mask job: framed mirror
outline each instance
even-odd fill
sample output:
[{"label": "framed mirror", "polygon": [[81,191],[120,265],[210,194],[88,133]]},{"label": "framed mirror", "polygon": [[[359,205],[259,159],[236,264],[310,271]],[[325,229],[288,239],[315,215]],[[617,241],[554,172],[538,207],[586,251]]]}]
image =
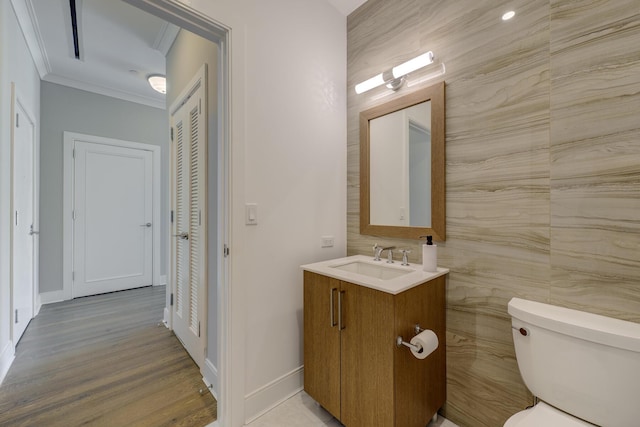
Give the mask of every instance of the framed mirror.
[{"label": "framed mirror", "polygon": [[364,111],[360,113],[360,234],[413,239],[426,235],[433,235],[435,241],[444,241],[446,237],[445,226],[445,83],[441,82]]}]

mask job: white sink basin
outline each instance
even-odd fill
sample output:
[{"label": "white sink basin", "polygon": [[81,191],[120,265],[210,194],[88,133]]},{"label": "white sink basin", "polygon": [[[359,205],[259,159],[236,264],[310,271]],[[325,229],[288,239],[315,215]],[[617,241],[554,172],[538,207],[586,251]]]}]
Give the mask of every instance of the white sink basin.
[{"label": "white sink basin", "polygon": [[[413,272],[416,270],[409,268],[400,268],[389,266],[385,264],[371,263],[358,260],[343,264],[331,266],[333,268],[348,272],[354,273],[378,279],[385,280],[393,279]],[[385,261],[379,261],[382,263]]]},{"label": "white sink basin", "polygon": [[438,267],[437,272],[424,272],[421,264],[412,264],[408,266],[403,266],[397,261],[393,264],[387,264],[385,260],[379,261],[373,261],[373,257],[362,255],[354,255],[348,257],[333,259],[300,266],[303,270],[351,283],[393,294],[398,294],[418,285],[447,274],[450,270]]}]

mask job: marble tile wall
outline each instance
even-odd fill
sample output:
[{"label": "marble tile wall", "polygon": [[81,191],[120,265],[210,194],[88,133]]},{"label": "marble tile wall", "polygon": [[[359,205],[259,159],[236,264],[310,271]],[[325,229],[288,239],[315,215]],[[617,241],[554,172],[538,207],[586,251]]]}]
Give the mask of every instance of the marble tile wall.
[{"label": "marble tile wall", "polygon": [[[411,248],[413,262],[419,262],[419,242],[359,235],[359,112],[420,86],[406,87],[391,95],[384,87],[356,96],[353,85],[430,49],[446,66],[446,80],[447,150],[447,241],[439,244],[439,264],[450,268],[447,297],[448,347],[448,401],[442,413],[461,427],[500,427],[508,416],[530,404],[532,397],[520,379],[514,354],[506,302],[514,295],[640,322],[640,48],[640,11],[635,0],[517,0],[513,1],[479,0],[370,0],[348,17],[348,254],[369,254],[374,243]],[[518,13],[511,21],[501,22],[501,15],[510,8]]]}]

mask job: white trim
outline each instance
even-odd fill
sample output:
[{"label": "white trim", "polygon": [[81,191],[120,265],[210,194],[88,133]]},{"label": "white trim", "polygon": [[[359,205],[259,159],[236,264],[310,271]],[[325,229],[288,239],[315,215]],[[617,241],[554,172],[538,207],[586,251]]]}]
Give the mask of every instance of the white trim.
[{"label": "white trim", "polygon": [[171,105],[169,109],[169,117],[172,118],[179,109],[200,89],[202,90],[202,96],[206,98],[207,96],[207,63],[203,63],[189,82],[176,98],[176,99]]},{"label": "white trim", "polygon": [[15,349],[12,341],[8,341],[4,348],[0,354],[0,383],[1,385],[5,377],[15,358]]},{"label": "white trim", "polygon": [[158,34],[152,46],[152,48],[160,51],[165,58],[168,52],[172,46],[176,39],[181,28],[177,26],[165,21],[164,25],[162,29]]},{"label": "white trim", "polygon": [[245,398],[246,424],[248,424],[293,396],[303,390],[304,378],[304,367],[300,366],[292,371],[278,378],[250,393]]},{"label": "white trim", "polygon": [[42,307],[42,299],[40,294],[39,292],[36,296],[36,298],[34,310],[34,318],[38,315]]},{"label": "white trim", "polygon": [[166,103],[165,99],[157,99],[127,92],[113,88],[89,83],[77,80],[51,73],[50,73],[41,78],[44,81],[57,84],[110,97],[148,106],[164,110],[166,109]]},{"label": "white trim", "polygon": [[21,29],[37,70],[41,79],[51,72],[51,66],[45,49],[44,44],[37,20],[32,0],[11,0],[12,5]]},{"label": "white trim", "polygon": [[171,320],[171,311],[168,306],[165,306],[163,312],[163,324],[169,329],[171,329],[170,318]]},{"label": "white trim", "polygon": [[58,290],[56,291],[44,292],[39,294],[41,305],[44,305],[64,301],[65,299],[65,295],[63,290]]},{"label": "white trim", "polygon": [[159,283],[154,283],[154,286],[166,286],[168,282],[167,281],[167,276],[166,274],[164,275],[160,275]]},{"label": "white trim", "polygon": [[161,190],[160,186],[161,166],[161,147],[154,145],[64,131],[63,160],[63,286],[64,300],[73,299],[72,285],[73,257],[73,221],[72,217],[73,207],[73,172],[74,166],[73,150],[75,142],[79,140],[83,142],[93,143],[151,151],[153,159],[153,224],[152,231],[153,235],[152,268],[152,284],[160,283],[160,252],[161,244],[160,233],[161,223],[160,214],[161,206],[160,202]]},{"label": "white trim", "polygon": [[218,400],[218,395],[219,385],[217,368],[212,363],[209,358],[205,358],[204,366],[202,367],[201,371],[203,375],[203,380],[208,387],[210,391],[216,400]]}]

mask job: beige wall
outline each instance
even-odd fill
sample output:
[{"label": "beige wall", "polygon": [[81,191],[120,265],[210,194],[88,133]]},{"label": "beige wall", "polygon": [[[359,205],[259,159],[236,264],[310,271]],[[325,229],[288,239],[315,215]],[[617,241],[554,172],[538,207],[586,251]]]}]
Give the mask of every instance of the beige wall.
[{"label": "beige wall", "polygon": [[[501,4],[493,0],[371,0],[348,17],[348,254],[370,254],[374,242],[411,248],[414,263],[421,256],[418,242],[359,235],[358,112],[380,102],[373,99],[383,88],[356,96],[353,85],[425,51],[433,50],[438,60],[446,63],[447,102],[447,242],[439,245],[439,265],[451,268],[447,293],[448,399],[444,413],[462,427],[501,426],[509,415],[531,404],[531,397],[520,378],[514,356],[507,303],[514,295],[640,322],[640,118],[640,17],[636,0],[589,1],[523,0]],[[508,6],[518,12],[514,19],[505,23],[499,19]],[[412,90],[404,87],[397,96]]]}]

